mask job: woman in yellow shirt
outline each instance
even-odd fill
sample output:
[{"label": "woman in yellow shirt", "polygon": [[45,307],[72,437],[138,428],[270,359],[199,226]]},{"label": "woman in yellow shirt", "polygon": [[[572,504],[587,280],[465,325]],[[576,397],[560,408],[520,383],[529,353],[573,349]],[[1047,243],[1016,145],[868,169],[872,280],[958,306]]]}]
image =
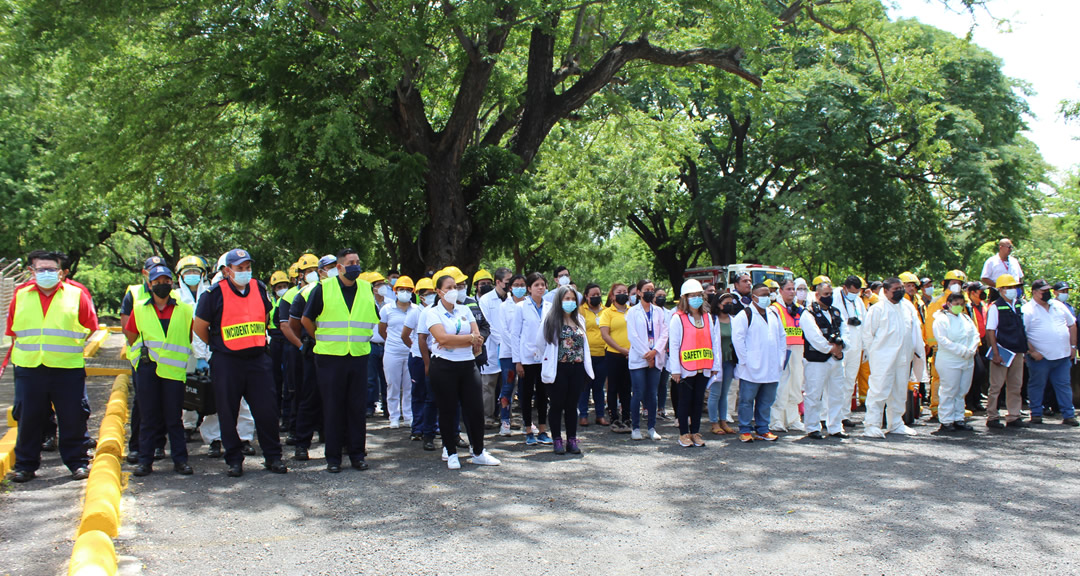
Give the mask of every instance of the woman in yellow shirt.
[{"label": "woman in yellow shirt", "polygon": [[591,360],[595,378],[586,378],[586,384],[581,394],[578,407],[580,426],[588,426],[588,404],[591,391],[594,406],[596,425],[607,426],[611,424],[605,417],[605,399],[604,388],[607,377],[606,344],[601,334],[600,317],[604,309],[602,305],[602,293],[599,285],[591,283],[586,286],[582,306],[578,309],[585,320],[586,328],[586,335],[589,343]]},{"label": "woman in yellow shirt", "polygon": [[602,338],[605,343],[605,360],[608,376],[607,406],[611,421],[611,431],[618,433],[630,433],[630,408],[631,387],[628,360],[630,344],[627,332],[625,316],[628,309],[629,293],[627,286],[621,283],[614,283],[609,290],[606,307],[600,314],[599,323]]}]

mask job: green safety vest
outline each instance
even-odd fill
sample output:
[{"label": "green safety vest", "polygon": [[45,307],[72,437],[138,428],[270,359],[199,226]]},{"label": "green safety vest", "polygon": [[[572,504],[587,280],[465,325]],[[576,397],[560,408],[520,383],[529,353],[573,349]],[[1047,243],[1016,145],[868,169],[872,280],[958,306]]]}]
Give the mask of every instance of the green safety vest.
[{"label": "green safety vest", "polygon": [[39,292],[32,286],[25,286],[16,293],[12,330],[16,337],[11,354],[11,360],[14,365],[26,368],[34,368],[42,365],[54,368],[83,368],[85,364],[83,355],[84,343],[90,331],[79,323],[79,312],[81,291],[73,286],[59,284],[46,313],[42,309]]},{"label": "green safety vest", "polygon": [[[137,368],[138,363],[143,345],[143,336],[141,332],[136,337],[136,341],[128,346],[127,357],[133,368]],[[135,309],[140,306],[140,300],[147,298],[153,298],[152,293],[146,290],[144,286],[140,285],[128,286],[128,291],[132,293],[133,297],[133,305],[132,314],[134,315]],[[171,291],[170,297],[178,303],[182,302],[181,297],[177,289]]]},{"label": "green safety vest", "polygon": [[[163,332],[152,299],[134,307],[133,312],[141,343],[140,348],[146,347],[149,359],[156,363],[156,373],[160,378],[181,381],[186,379],[188,360],[192,352],[191,343],[191,327],[194,311],[190,305],[177,300],[170,321],[167,335]],[[139,359],[137,355],[134,363],[137,368]]]},{"label": "green safety vest", "polygon": [[291,305],[295,297],[301,289],[297,286],[291,286],[281,298],[276,299],[270,314],[270,318],[267,327],[270,330],[277,329],[276,319],[278,308],[283,300],[284,301],[291,306]]},{"label": "green safety vest", "polygon": [[342,356],[362,356],[370,353],[370,341],[379,320],[375,310],[375,302],[370,283],[362,280],[357,280],[357,293],[350,311],[346,305],[338,278],[329,278],[321,282],[322,288],[323,308],[317,319],[314,353],[323,355]]}]

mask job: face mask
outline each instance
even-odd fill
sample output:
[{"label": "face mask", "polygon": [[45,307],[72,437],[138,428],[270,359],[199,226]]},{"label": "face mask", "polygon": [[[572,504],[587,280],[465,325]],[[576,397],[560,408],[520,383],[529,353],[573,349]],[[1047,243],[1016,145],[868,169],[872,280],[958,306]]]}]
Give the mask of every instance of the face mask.
[{"label": "face mask", "polygon": [[35,272],[35,280],[38,286],[45,289],[50,289],[56,286],[59,282],[59,273],[56,271]]},{"label": "face mask", "polygon": [[235,284],[242,287],[246,286],[250,283],[252,276],[252,271],[245,271],[241,272],[239,271],[234,273],[233,280]]},{"label": "face mask", "polygon": [[488,284],[484,284],[478,288],[477,293],[481,296],[485,295],[495,289],[493,285]]},{"label": "face mask", "polygon": [[655,298],[655,302],[657,306],[664,306],[666,303],[666,296],[660,296]]},{"label": "face mask", "polygon": [[819,302],[825,307],[827,308],[831,306],[833,302],[833,298],[830,294],[830,296],[823,296],[818,298]]},{"label": "face mask", "polygon": [[450,302],[456,302],[458,297],[458,291],[455,289],[449,289],[444,295],[443,300]]},{"label": "face mask", "polygon": [[955,283],[950,285],[949,290],[952,294],[957,294],[961,292],[961,285],[959,284],[955,284]]},{"label": "face mask", "polygon": [[397,301],[401,303],[409,303],[412,299],[412,295],[410,292],[402,290],[397,292],[396,295]]},{"label": "face mask", "polygon": [[558,278],[558,282],[559,286],[566,286],[570,284],[570,279],[569,275],[565,275]]},{"label": "face mask", "polygon": [[615,299],[616,303],[620,305],[626,305],[629,301],[629,296],[626,294],[616,294]]},{"label": "face mask", "polygon": [[389,281],[389,285],[392,287],[396,285],[397,278],[390,278]]},{"label": "face mask", "polygon": [[808,292],[805,290],[800,289],[796,291],[796,298],[801,301],[806,299],[807,297]]},{"label": "face mask", "polygon": [[771,302],[775,302],[777,299],[778,295],[775,293],[770,293],[769,297]]},{"label": "face mask", "polygon": [[192,287],[199,285],[201,281],[201,275],[197,274],[187,274],[182,277],[185,284]]},{"label": "face mask", "polygon": [[734,304],[729,302],[722,307],[722,311],[726,314],[731,315],[736,313],[736,308]]},{"label": "face mask", "polygon": [[[307,284],[313,284],[319,282],[320,278],[318,271],[312,271],[305,275],[304,279]],[[337,271],[334,268],[335,276]]]},{"label": "face mask", "polygon": [[905,291],[902,289],[897,289],[890,294],[890,299],[893,303],[897,303],[901,301],[905,295]]},{"label": "face mask", "polygon": [[764,309],[770,306],[771,302],[768,296],[760,296],[756,298],[756,302],[758,306]]},{"label": "face mask", "polygon": [[284,295],[287,291],[287,289],[280,289],[275,292],[275,293],[278,298],[280,298],[284,296]]},{"label": "face mask", "polygon": [[688,298],[688,303],[691,309],[696,310],[700,309],[703,305],[704,301],[703,297],[697,296]]},{"label": "face mask", "polygon": [[654,302],[655,292],[651,291],[646,291],[641,293],[641,298],[643,302],[649,303]]},{"label": "face mask", "polygon": [[602,301],[602,300],[601,296],[593,296],[589,298],[589,305],[593,307],[597,307],[601,305]]},{"label": "face mask", "polygon": [[430,307],[435,303],[435,298],[436,298],[435,294],[428,294],[424,296],[423,295],[423,299],[425,306]]},{"label": "face mask", "polygon": [[931,287],[927,287],[929,288],[924,288],[924,293],[929,296],[933,294],[933,288]]},{"label": "face mask", "polygon": [[857,294],[853,294],[849,292],[845,292],[844,294],[844,298],[849,302],[854,302],[856,299],[858,295]]},{"label": "face mask", "polygon": [[1058,294],[1057,295],[1057,299],[1063,303],[1068,301],[1068,294],[1066,293],[1060,293]]},{"label": "face mask", "polygon": [[389,285],[384,284],[379,287],[378,292],[382,296],[384,300],[389,300],[393,298],[393,292]]},{"label": "face mask", "polygon": [[954,315],[959,315],[962,313],[964,309],[964,305],[952,305],[954,306],[950,306],[950,309]]},{"label": "face mask", "polygon": [[514,287],[510,289],[512,294],[516,299],[520,299],[524,297],[526,293],[526,287]]},{"label": "face mask", "polygon": [[1008,288],[1003,291],[1003,295],[1005,299],[1011,301],[1015,299],[1017,295],[1017,290],[1014,288]]},{"label": "face mask", "polygon": [[[354,281],[358,278],[361,273],[361,265],[348,265],[350,266],[345,266],[344,277],[350,281]],[[335,276],[337,275],[335,268]]]},{"label": "face mask", "polygon": [[1050,291],[1048,290],[1042,290],[1039,297],[1043,302],[1049,302],[1051,297]]},{"label": "face mask", "polygon": [[156,284],[151,287],[151,289],[154,295],[160,298],[167,298],[171,292],[172,288],[172,284]]},{"label": "face mask", "polygon": [[455,299],[457,303],[464,303],[467,297],[467,293],[464,289],[460,289],[455,291]]},{"label": "face mask", "polygon": [[577,306],[577,301],[567,301],[563,300],[561,304],[562,304],[562,308],[565,313],[569,314],[576,310]]}]

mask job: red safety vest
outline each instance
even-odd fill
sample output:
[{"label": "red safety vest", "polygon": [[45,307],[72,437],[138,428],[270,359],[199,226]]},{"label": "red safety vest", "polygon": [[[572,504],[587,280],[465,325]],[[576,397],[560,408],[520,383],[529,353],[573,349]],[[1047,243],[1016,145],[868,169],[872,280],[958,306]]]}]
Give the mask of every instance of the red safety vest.
[{"label": "red safety vest", "polygon": [[804,345],[803,332],[800,326],[800,318],[791,316],[788,309],[779,301],[772,304],[777,311],[782,323],[786,336],[786,345]]},{"label": "red safety vest", "polygon": [[711,337],[711,324],[708,317],[703,317],[703,326],[699,328],[693,324],[689,315],[684,312],[678,312],[682,325],[682,336],[681,349],[679,353],[680,362],[684,370],[691,373],[703,370],[712,370],[714,359]]},{"label": "red safety vest", "polygon": [[249,284],[247,295],[241,296],[236,294],[227,280],[223,280],[219,288],[222,292],[223,300],[221,323],[221,335],[223,343],[228,349],[236,351],[266,346],[266,312],[258,286],[254,281]]}]

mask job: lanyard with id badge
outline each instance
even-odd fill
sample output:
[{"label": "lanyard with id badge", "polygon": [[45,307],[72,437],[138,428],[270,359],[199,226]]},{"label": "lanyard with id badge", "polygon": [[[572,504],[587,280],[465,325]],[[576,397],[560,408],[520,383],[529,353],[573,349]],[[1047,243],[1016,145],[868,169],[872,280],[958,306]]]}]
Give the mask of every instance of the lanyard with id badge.
[{"label": "lanyard with id badge", "polygon": [[648,345],[650,350],[654,349],[654,329],[652,321],[652,314],[653,310],[651,309],[645,313],[647,317],[647,322],[646,329],[647,327]]}]

